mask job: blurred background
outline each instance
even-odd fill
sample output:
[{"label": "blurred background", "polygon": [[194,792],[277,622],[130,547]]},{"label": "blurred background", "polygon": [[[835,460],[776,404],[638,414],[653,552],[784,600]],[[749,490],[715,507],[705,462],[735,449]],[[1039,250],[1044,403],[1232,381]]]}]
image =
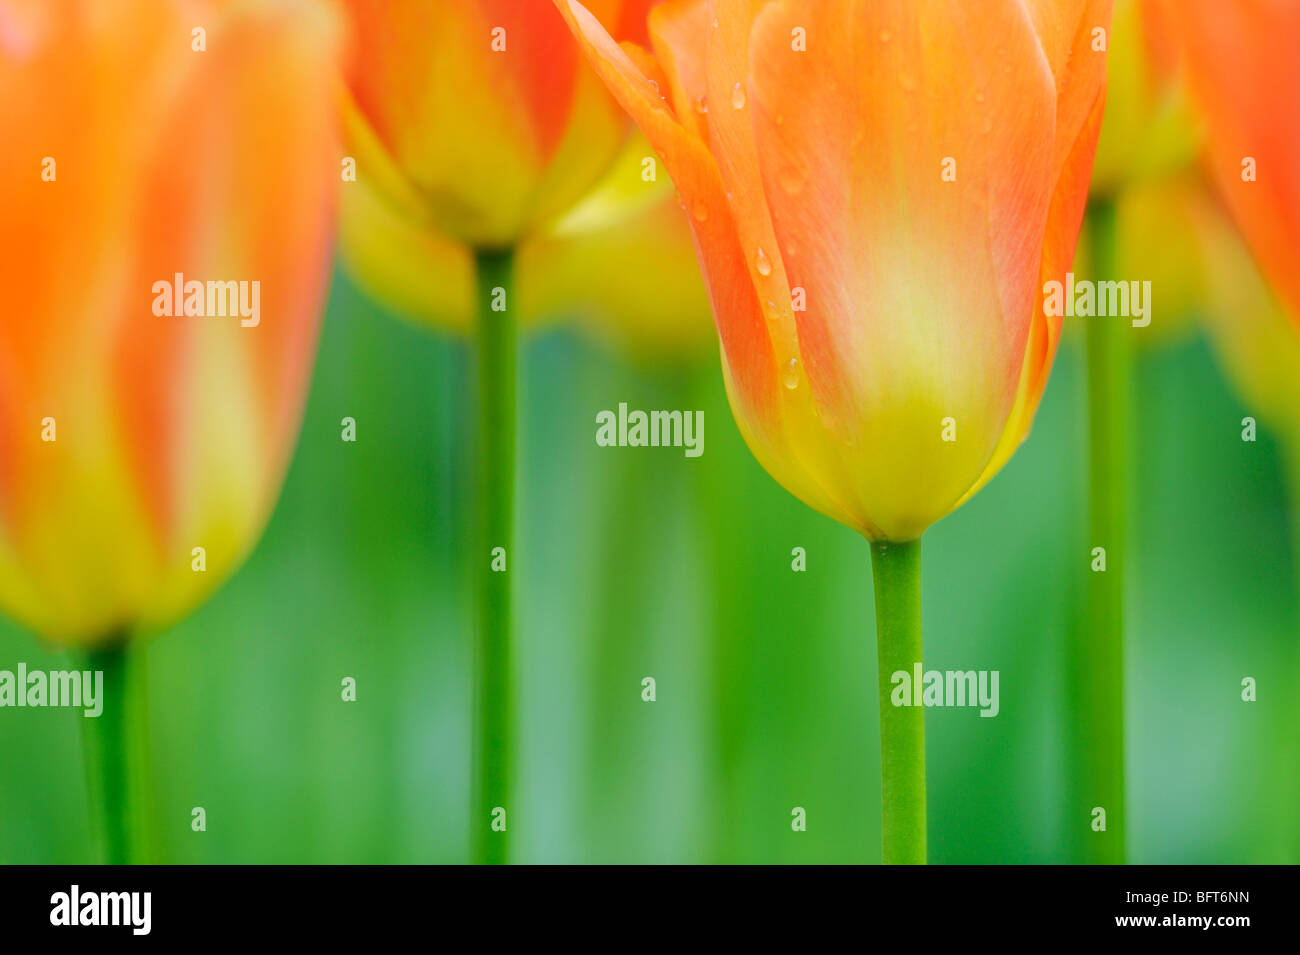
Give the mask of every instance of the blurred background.
[{"label": "blurred background", "polygon": [[[716,352],[638,365],[562,326],[528,337],[522,357],[518,594],[519,797],[511,822],[517,862],[878,862],[880,807],[872,592],[866,542],[803,505],[768,477],[740,440],[722,390]],[[304,426],[274,518],[251,558],[207,604],[147,645],[156,861],[182,863],[458,862],[467,858],[471,618],[466,507],[472,424],[467,343],[409,325],[378,309],[336,272]],[[1139,863],[1274,863],[1299,861],[1296,692],[1300,624],[1282,452],[1264,427],[1256,444],[1240,440],[1244,408],[1223,381],[1205,342],[1194,332],[1135,359],[1133,547],[1126,689],[1131,861]],[[1081,353],[1066,340],[1029,440],[988,487],[925,536],[926,667],[1001,670],[1001,713],[989,720],[968,709],[927,711],[931,862],[1072,862],[1085,828],[1061,817],[1068,773],[1062,754],[1070,719],[1063,647],[1090,552],[1084,537],[1086,446]],[[77,710],[9,708],[0,721],[0,863],[94,862]],[[632,408],[704,409],[705,452],[695,460],[672,448],[598,448],[594,416],[623,400]],[[0,668],[73,668],[79,662],[0,620]],[[357,443],[340,441],[342,417],[357,419]],[[1241,702],[1241,680],[1258,681],[1258,702]],[[357,702],[341,701],[342,678],[356,678]],[[190,830],[194,806],[206,808],[207,832]],[[807,832],[791,831],[792,808],[807,810]],[[640,699],[645,676],[657,680],[656,702]],[[793,547],[806,549],[807,571],[792,571]]]}]

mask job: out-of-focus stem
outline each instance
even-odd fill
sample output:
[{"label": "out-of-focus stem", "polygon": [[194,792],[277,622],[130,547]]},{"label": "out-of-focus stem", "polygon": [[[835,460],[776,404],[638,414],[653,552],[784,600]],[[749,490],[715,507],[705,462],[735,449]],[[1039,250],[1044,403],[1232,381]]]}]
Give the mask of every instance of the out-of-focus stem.
[{"label": "out-of-focus stem", "polygon": [[[1131,477],[1129,445],[1131,361],[1128,320],[1121,316],[1086,317],[1087,399],[1089,447],[1089,527],[1088,555],[1080,555],[1079,567],[1087,575],[1085,627],[1076,628],[1071,670],[1074,746],[1074,782],[1068,826],[1084,828],[1083,861],[1095,864],[1123,864],[1126,859],[1126,828],[1124,714],[1125,590],[1129,567],[1129,550],[1126,536],[1128,493]],[[1090,207],[1093,277],[1098,282],[1115,278],[1115,211],[1112,203],[1103,200]],[[1105,830],[1101,830],[1097,809],[1104,810]],[[1096,569],[1102,566],[1096,548],[1104,548],[1104,570]]]},{"label": "out-of-focus stem", "polygon": [[124,635],[86,655],[86,669],[103,674],[100,716],[82,718],[83,744],[91,806],[95,819],[93,828],[101,844],[103,862],[114,866],[145,861],[144,828],[148,782],[148,764],[146,690],[143,648],[129,646]]},{"label": "out-of-focus stem", "polygon": [[[510,301],[513,257],[511,251],[488,251],[477,254],[478,322],[478,485],[480,500],[478,547],[474,556],[478,582],[478,614],[475,653],[474,791],[471,802],[471,839],[474,862],[500,865],[508,860],[508,827],[511,813],[512,725],[513,705],[511,615],[512,587],[517,395],[517,332]],[[505,561],[504,569],[493,569],[493,561]]]}]

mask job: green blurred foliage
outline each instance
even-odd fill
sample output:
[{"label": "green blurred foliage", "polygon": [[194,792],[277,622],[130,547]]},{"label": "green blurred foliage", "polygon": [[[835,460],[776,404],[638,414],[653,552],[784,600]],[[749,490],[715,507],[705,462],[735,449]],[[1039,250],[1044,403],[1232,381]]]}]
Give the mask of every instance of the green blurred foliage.
[{"label": "green blurred foliage", "polygon": [[[869,862],[879,860],[879,774],[869,553],[864,541],[788,496],[750,457],[728,413],[716,357],[650,369],[558,330],[528,342],[522,393],[518,633],[520,800],[510,818],[519,862]],[[468,346],[409,327],[371,305],[337,276],[300,443],[278,509],[252,558],[204,608],[148,644],[157,854],[166,862],[456,862],[467,858],[470,639]],[[1298,862],[1296,696],[1300,632],[1281,452],[1265,435],[1256,445],[1240,441],[1241,408],[1222,383],[1203,343],[1142,354],[1136,385],[1134,521],[1127,701],[1131,857],[1134,862]],[[1062,353],[1032,434],[1001,476],[925,536],[926,666],[1001,670],[1001,715],[983,720],[973,708],[928,711],[930,855],[934,862],[1067,862],[1087,821],[1062,818],[1067,781],[1065,638],[1089,552],[1083,533],[1085,438],[1080,357]],[[93,862],[80,745],[81,717],[65,709],[0,709],[0,862]],[[594,415],[623,401],[633,408],[705,409],[705,455],[691,460],[676,449],[597,448]],[[7,622],[0,624],[0,668],[76,666]],[[1240,702],[1241,677],[1258,679],[1259,702]],[[207,832],[190,831],[191,807],[207,808]],[[342,417],[357,418],[357,443],[340,441]],[[356,678],[358,702],[341,702],[340,680]],[[791,571],[792,547],[806,548],[807,572]],[[790,830],[794,806],[807,809],[807,832]],[[657,680],[657,701],[641,701],[643,677]]]}]

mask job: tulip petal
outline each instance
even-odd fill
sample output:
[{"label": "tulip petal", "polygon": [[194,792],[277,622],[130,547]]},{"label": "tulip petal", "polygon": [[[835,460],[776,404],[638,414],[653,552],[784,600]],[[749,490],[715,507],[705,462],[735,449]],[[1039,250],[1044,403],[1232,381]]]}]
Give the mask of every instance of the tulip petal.
[{"label": "tulip petal", "polygon": [[[1283,0],[1235,0],[1230,4],[1191,0],[1176,7],[1188,53],[1187,62],[1195,97],[1209,119],[1209,162],[1219,190],[1269,280],[1275,285],[1300,329],[1300,183],[1300,56],[1296,55],[1300,34],[1300,4]],[[1254,177],[1246,175],[1248,164],[1253,161]]]},{"label": "tulip petal", "polygon": [[[314,3],[235,5],[205,19],[209,48],[200,55],[189,50],[190,21],[168,6],[124,1],[109,16],[54,16],[43,42],[21,58],[0,57],[0,89],[44,88],[49,98],[0,97],[0,126],[10,144],[0,176],[11,188],[0,222],[0,278],[21,297],[0,319],[0,466],[0,602],[36,630],[57,639],[95,642],[126,626],[149,627],[173,620],[220,583],[252,546],[273,505],[300,419],[330,262],[338,155],[330,99],[339,34],[334,17]],[[250,308],[253,281],[260,292],[256,327],[237,312],[220,317],[159,315],[155,282],[171,284],[178,272],[188,281],[244,283]],[[57,180],[41,181],[36,163],[44,152],[58,160]],[[194,573],[189,558],[195,546],[206,548],[206,573]],[[56,419],[57,440],[40,440],[43,415]],[[232,130],[258,148],[231,148]]]},{"label": "tulip petal", "polygon": [[[1041,133],[1054,127],[1055,85],[1023,7],[1013,2],[984,4],[964,18],[960,4],[940,15],[926,3],[865,4],[849,24],[835,4],[808,7],[776,1],[759,14],[752,36],[753,139],[790,286],[807,292],[807,311],[797,313],[799,356],[817,400],[822,426],[832,432],[842,460],[832,472],[858,475],[854,498],[900,516],[883,531],[901,539],[914,535],[960,498],[989,460],[1012,405],[1038,291],[1038,267],[1051,188],[1051,143]],[[958,441],[941,442],[942,420],[956,419]],[[880,469],[872,459],[881,447],[890,447],[894,466]],[[803,27],[810,52],[791,49],[794,28]],[[906,498],[916,513],[902,513],[892,502]]]},{"label": "tulip petal", "polygon": [[[422,195],[429,214],[444,233],[475,246],[507,245],[561,215],[598,179],[621,145],[626,123],[594,76],[584,68],[561,17],[543,0],[348,0],[357,52],[348,79],[352,95],[382,141]],[[591,0],[597,11],[644,37],[645,0]]]},{"label": "tulip petal", "polygon": [[632,115],[666,166],[694,219],[692,226],[718,324],[719,333],[728,361],[740,368],[752,388],[744,403],[756,411],[773,406],[776,386],[771,348],[756,294],[746,278],[749,269],[738,243],[716,164],[705,146],[680,123],[645,75],[578,0],[557,0],[588,58],[623,107]]}]

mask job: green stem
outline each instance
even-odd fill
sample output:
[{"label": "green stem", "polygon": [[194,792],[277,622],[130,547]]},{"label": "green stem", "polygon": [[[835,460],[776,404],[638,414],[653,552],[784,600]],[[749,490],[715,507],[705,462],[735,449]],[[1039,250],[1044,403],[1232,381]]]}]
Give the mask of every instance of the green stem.
[{"label": "green stem", "polygon": [[477,641],[475,649],[475,762],[471,828],[474,861],[483,865],[507,862],[511,787],[512,731],[511,570],[514,559],[513,535],[516,435],[517,345],[510,300],[513,257],[510,251],[482,251],[476,256],[478,293],[478,434],[480,514]]},{"label": "green stem", "polygon": [[[1083,858],[1092,864],[1124,864],[1126,835],[1124,731],[1124,595],[1129,556],[1126,535],[1128,498],[1131,359],[1127,320],[1120,316],[1086,318],[1087,381],[1089,440],[1089,528],[1085,627],[1076,629],[1073,669],[1076,741],[1076,794],[1070,826],[1086,827]],[[1093,279],[1100,281],[1114,279],[1115,213],[1112,203],[1102,202],[1091,207]],[[1105,809],[1105,831],[1098,830],[1097,808]],[[1104,571],[1097,555],[1094,548],[1105,548]]]},{"label": "green stem", "polygon": [[882,792],[882,861],[887,864],[926,864],[926,812],[924,712],[923,706],[895,706],[891,698],[894,687],[890,675],[903,670],[911,680],[916,664],[922,663],[921,587],[921,546],[919,540],[908,542],[873,542],[871,546],[877,627],[878,684],[881,742]]},{"label": "green stem", "polygon": [[116,638],[113,642],[86,655],[85,669],[103,674],[100,716],[83,718],[83,744],[92,808],[105,864],[120,865],[142,861],[147,855],[142,836],[146,811],[148,763],[146,697],[143,651],[138,648],[130,649],[124,638]]},{"label": "green stem", "polygon": [[[1284,697],[1282,719],[1273,722],[1279,735],[1275,764],[1281,771],[1282,805],[1292,807],[1300,803],[1300,697],[1293,693]],[[1300,595],[1300,434],[1289,434],[1284,443],[1284,464],[1289,490],[1289,515],[1293,540],[1292,555],[1296,592]],[[1284,858],[1300,857],[1300,823],[1294,810],[1282,813],[1282,821],[1277,834]],[[1298,675],[1292,680],[1300,680],[1300,638],[1288,642],[1283,672]]]}]

